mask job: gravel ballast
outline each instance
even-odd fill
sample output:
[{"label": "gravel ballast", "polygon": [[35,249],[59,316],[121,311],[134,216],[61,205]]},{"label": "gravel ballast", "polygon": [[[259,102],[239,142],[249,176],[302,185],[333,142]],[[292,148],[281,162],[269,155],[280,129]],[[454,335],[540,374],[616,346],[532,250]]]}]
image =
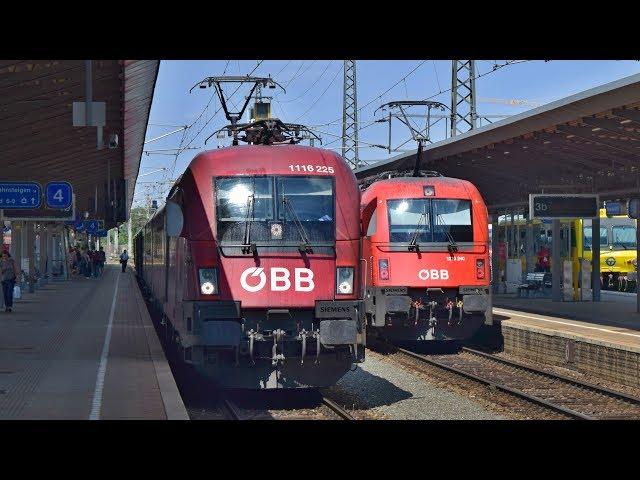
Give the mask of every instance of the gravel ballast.
[{"label": "gravel ballast", "polygon": [[359,411],[366,411],[366,417],[371,418],[402,420],[495,420],[504,418],[484,408],[473,400],[431,384],[414,374],[385,359],[382,355],[368,351],[366,361],[354,371],[346,374],[335,386],[330,388],[331,397],[349,409],[354,408]]}]

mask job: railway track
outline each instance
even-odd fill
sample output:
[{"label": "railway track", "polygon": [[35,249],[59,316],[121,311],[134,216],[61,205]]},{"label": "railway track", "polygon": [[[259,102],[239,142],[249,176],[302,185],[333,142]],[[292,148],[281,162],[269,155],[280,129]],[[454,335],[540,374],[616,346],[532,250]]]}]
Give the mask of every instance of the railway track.
[{"label": "railway track", "polygon": [[356,420],[349,412],[341,407],[335,402],[327,397],[323,395],[322,399],[322,403],[327,407],[333,411],[340,419],[345,420]]},{"label": "railway track", "polygon": [[[310,420],[327,417],[320,411],[321,407],[298,409],[298,414],[293,416],[281,415],[272,415],[266,416],[263,411],[257,414],[255,409],[247,409],[238,407],[232,400],[225,398],[220,401],[220,409],[228,420],[241,420],[262,419],[285,420],[299,419]],[[351,414],[334,401],[322,395],[321,402],[321,406],[326,407],[335,416],[337,420],[356,420]]]},{"label": "railway track", "polygon": [[490,387],[533,403],[573,419],[593,420],[606,419],[640,419],[640,398],[635,397],[585,382],[528,366],[484,352],[465,347],[459,353],[451,355],[424,355],[397,347],[397,351],[401,354],[484,384]]}]

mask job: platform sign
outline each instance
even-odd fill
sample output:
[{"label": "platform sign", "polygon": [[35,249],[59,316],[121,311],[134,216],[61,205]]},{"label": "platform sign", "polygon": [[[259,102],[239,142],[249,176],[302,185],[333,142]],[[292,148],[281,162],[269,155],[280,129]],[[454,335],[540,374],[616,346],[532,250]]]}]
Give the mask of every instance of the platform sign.
[{"label": "platform sign", "polygon": [[71,207],[72,201],[72,187],[70,183],[66,182],[49,182],[45,188],[45,203],[49,208],[64,209]]},{"label": "platform sign", "polygon": [[573,218],[597,218],[599,215],[599,199],[598,195],[586,194],[529,194],[529,219],[550,219]]},{"label": "platform sign", "polygon": [[84,227],[87,233],[93,235],[97,234],[98,231],[103,229],[104,225],[104,221],[100,220],[93,219],[91,220],[85,220],[84,223]]},{"label": "platform sign", "polygon": [[41,203],[41,188],[39,184],[34,182],[0,182],[0,209],[38,209]]},{"label": "platform sign", "polygon": [[75,207],[75,195],[72,195],[72,202],[70,207],[66,209],[57,209],[47,208],[42,201],[40,208],[28,208],[10,209],[4,210],[4,216],[6,220],[15,221],[25,221],[62,222],[71,221],[76,216]]},{"label": "platform sign", "polygon": [[108,231],[104,229],[100,229],[94,234],[98,237],[107,237],[108,235]]},{"label": "platform sign", "polygon": [[85,229],[85,225],[83,221],[81,220],[74,222],[74,229],[78,232],[83,232]]}]

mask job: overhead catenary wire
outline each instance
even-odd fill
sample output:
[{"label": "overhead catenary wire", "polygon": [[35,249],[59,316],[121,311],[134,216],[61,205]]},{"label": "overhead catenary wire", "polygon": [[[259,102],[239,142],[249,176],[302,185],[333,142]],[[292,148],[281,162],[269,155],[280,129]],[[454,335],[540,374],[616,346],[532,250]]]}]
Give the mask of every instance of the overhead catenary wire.
[{"label": "overhead catenary wire", "polygon": [[295,122],[304,117],[308,114],[311,110],[323,97],[329,89],[333,84],[342,70],[342,66],[339,67],[334,76],[331,80],[329,84],[321,94],[311,105],[304,113],[297,117],[294,121]]},{"label": "overhead catenary wire", "polygon": [[[358,108],[358,112],[360,112],[370,105],[378,100],[392,90],[398,85],[404,81],[410,76],[423,66],[428,60],[423,60],[418,63],[415,67],[396,82],[390,87],[385,90],[378,95],[373,98],[362,106]],[[341,116],[327,123],[329,124],[333,124],[337,122],[341,122]],[[370,124],[360,128],[359,127],[358,132],[366,128],[372,125]],[[338,139],[331,142],[330,144],[337,142],[340,139]]]},{"label": "overhead catenary wire", "polygon": [[[295,79],[300,77],[306,73],[316,61],[317,60],[313,60],[307,67],[304,71],[299,74],[296,72],[293,77],[286,82],[285,89],[289,87],[289,86]],[[303,61],[300,68],[304,65],[305,62]]]},{"label": "overhead catenary wire", "polygon": [[330,66],[334,61],[335,60],[330,60],[327,65],[323,71],[316,79],[307,90],[305,90],[302,94],[295,98],[290,100],[280,100],[281,103],[288,103],[292,102],[297,101],[302,98],[315,86],[328,70]]},{"label": "overhead catenary wire", "polygon": [[285,70],[288,65],[293,61],[291,60],[289,60],[276,74],[277,77],[281,72]]},{"label": "overhead catenary wire", "polygon": [[[479,73],[473,77],[474,79],[478,79],[493,73],[504,67],[528,61],[529,60],[516,60],[512,61],[508,61],[503,64],[495,64],[492,69],[484,73]],[[361,110],[387,93],[419,68],[424,62],[422,62],[410,72],[391,87],[377,97],[373,99],[358,110]],[[439,86],[439,91],[431,96],[424,98],[424,100],[430,100],[444,93],[450,92],[452,88],[451,87],[443,90]],[[377,122],[374,122],[358,129],[359,132],[372,125]],[[326,147],[338,141],[338,139],[331,142],[324,147]],[[340,119],[332,121],[335,122]]]}]

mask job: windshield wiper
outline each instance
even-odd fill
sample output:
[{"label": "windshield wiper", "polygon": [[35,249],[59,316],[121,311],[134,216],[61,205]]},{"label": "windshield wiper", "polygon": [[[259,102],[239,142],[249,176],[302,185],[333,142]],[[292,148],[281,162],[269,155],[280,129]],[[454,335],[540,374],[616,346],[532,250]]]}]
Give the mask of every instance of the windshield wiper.
[{"label": "windshield wiper", "polygon": [[628,249],[624,243],[618,242],[612,242],[613,247],[614,246],[618,245],[623,247],[625,250],[629,250]]},{"label": "windshield wiper", "polygon": [[282,202],[286,209],[290,212],[297,229],[302,241],[298,248],[302,252],[306,252],[311,250],[310,241],[308,237],[307,233],[290,201],[284,193],[282,196],[283,199]]},{"label": "windshield wiper", "polygon": [[254,205],[255,193],[254,193],[247,197],[247,212],[245,217],[244,226],[245,228],[241,250],[243,254],[256,253],[257,251],[257,247],[255,243],[251,243],[250,239],[251,227],[253,222],[255,218],[255,211]]},{"label": "windshield wiper", "polygon": [[451,256],[458,251],[458,247],[456,242],[452,235],[451,235],[449,231],[448,226],[444,221],[441,214],[437,214],[437,219],[441,225],[447,228],[444,232],[447,237],[448,241],[448,251]]},{"label": "windshield wiper", "polygon": [[425,221],[425,228],[426,226],[427,213],[423,212],[420,217],[417,226],[415,230],[412,234],[408,247],[409,252],[414,250],[419,251],[419,245],[417,245],[417,240],[419,236],[421,229],[423,218]]}]

